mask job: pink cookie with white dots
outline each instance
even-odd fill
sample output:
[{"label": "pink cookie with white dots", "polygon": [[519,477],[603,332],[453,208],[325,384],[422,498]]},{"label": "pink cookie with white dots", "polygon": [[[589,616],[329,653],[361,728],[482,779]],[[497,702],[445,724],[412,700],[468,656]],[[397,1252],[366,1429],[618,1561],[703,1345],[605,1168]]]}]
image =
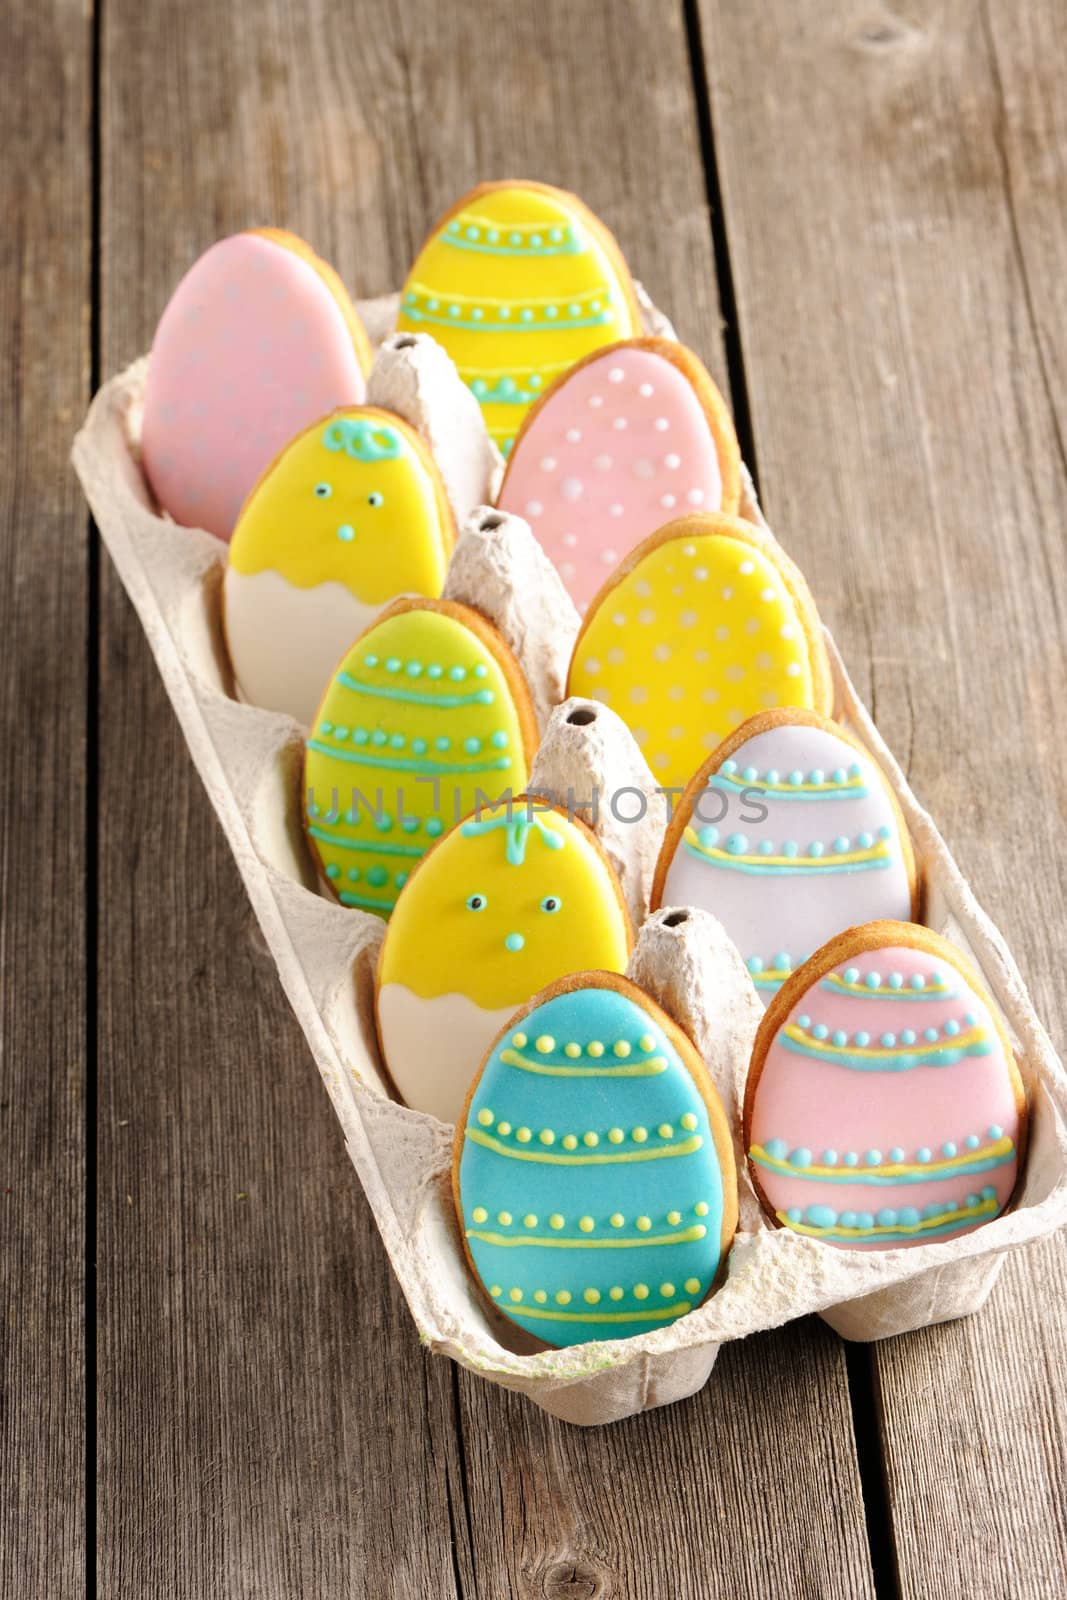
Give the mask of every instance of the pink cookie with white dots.
[{"label": "pink cookie with white dots", "polygon": [[678,515],[693,511],[736,511],[740,488],[740,455],[732,422],[720,393],[698,358],[683,346],[661,339],[642,337],[597,352],[562,376],[529,412],[512,449],[498,501],[500,508],[526,519],[562,577],[577,606],[583,611],[614,569],[647,536]]},{"label": "pink cookie with white dots", "polygon": [[245,499],[281,449],[298,433],[337,407],[362,403],[372,354],[359,317],[335,271],[298,238],[279,229],[240,233],[219,242],[202,255],[180,282],[163,313],[152,347],[145,397],[141,448],[145,472],[159,505],[182,525],[203,528],[228,541]]}]

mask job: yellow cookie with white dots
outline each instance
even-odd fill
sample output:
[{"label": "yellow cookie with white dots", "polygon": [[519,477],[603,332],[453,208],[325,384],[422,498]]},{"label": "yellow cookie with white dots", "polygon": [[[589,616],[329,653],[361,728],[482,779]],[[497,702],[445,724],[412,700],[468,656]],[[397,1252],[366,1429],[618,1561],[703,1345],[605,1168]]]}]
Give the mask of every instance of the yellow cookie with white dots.
[{"label": "yellow cookie with white dots", "polygon": [[669,524],[640,544],[591,603],[571,659],[567,694],[597,698],[617,712],[629,726],[656,778],[665,786],[685,784],[710,751],[754,713],[778,707],[798,707],[830,716],[833,708],[832,681],[818,614],[803,577],[773,539],[746,521],[724,514],[688,515]]}]

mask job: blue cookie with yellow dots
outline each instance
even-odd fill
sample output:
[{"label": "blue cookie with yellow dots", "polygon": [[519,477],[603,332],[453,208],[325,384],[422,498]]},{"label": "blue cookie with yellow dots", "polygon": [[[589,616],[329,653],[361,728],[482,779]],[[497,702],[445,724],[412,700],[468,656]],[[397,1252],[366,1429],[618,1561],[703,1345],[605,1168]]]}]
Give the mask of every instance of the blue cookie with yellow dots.
[{"label": "blue cookie with yellow dots", "polygon": [[722,1105],[691,1040],[652,1000],[626,978],[606,972],[583,972],[543,990],[500,1034],[477,1075],[456,1132],[452,1175],[455,1205],[468,1259],[482,1289],[509,1320],[553,1346],[636,1336],[674,1322],[701,1304],[718,1282],[737,1224],[736,1176],[730,1132]]}]

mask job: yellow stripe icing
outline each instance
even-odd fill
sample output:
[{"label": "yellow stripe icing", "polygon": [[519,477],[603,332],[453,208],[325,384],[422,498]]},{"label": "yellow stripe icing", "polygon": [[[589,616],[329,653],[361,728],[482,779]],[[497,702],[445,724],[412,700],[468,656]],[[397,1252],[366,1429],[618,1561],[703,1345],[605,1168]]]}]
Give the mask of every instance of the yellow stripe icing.
[{"label": "yellow stripe icing", "polygon": [[629,1322],[664,1321],[675,1319],[691,1310],[691,1302],[681,1301],[667,1307],[646,1311],[622,1312],[598,1312],[590,1310],[572,1313],[532,1307],[524,1304],[509,1308],[511,1316],[522,1318],[530,1317],[561,1322],[571,1322],[607,1324],[619,1324]]},{"label": "yellow stripe icing", "polygon": [[603,1165],[655,1160],[690,1155],[703,1146],[703,1137],[697,1133],[683,1141],[653,1149],[646,1149],[625,1153],[558,1154],[528,1149],[513,1149],[476,1128],[469,1126],[465,1131],[468,1139],[508,1158],[546,1164],[572,1166]]},{"label": "yellow stripe icing", "polygon": [[[738,855],[702,844],[696,831],[691,826],[685,829],[685,840],[694,851],[710,860],[723,862],[729,865],[750,864],[769,867],[818,870],[869,862],[881,859],[891,854],[886,841],[866,849],[817,857],[798,854],[793,856],[748,854]],[[871,991],[858,991],[870,996]]]},{"label": "yellow stripe icing", "polygon": [[667,1064],[665,1057],[655,1056],[622,1065],[573,1067],[569,1065],[546,1063],[527,1057],[509,1047],[500,1052],[500,1060],[504,1063],[538,1075],[574,1078],[655,1076],[666,1070]]},{"label": "yellow stripe icing", "polygon": [[841,1182],[850,1177],[858,1184],[872,1177],[904,1177],[913,1175],[933,1180],[952,1175],[957,1169],[973,1167],[976,1162],[1010,1155],[1014,1149],[1013,1140],[1005,1137],[993,1143],[974,1150],[968,1150],[954,1158],[928,1163],[887,1163],[875,1166],[862,1165],[851,1168],[840,1164],[833,1166],[814,1164],[799,1169],[784,1160],[770,1156],[762,1145],[754,1145],[750,1152],[751,1158],[771,1170],[787,1175],[795,1175],[800,1171],[806,1179],[830,1179]]},{"label": "yellow stripe icing", "polygon": [[953,1036],[943,1036],[935,1042],[918,1041],[912,1045],[890,1048],[872,1045],[859,1047],[852,1043],[838,1047],[825,1040],[817,1040],[790,1022],[782,1031],[784,1035],[831,1059],[835,1056],[862,1056],[873,1060],[880,1059],[891,1061],[902,1056],[919,1057],[950,1049],[964,1053],[971,1047],[982,1042],[986,1037],[985,1031],[978,1026]]},{"label": "yellow stripe icing", "polygon": [[494,1232],[468,1228],[466,1236],[490,1244],[502,1246],[530,1246],[556,1248],[614,1249],[669,1245],[694,1242],[704,1237],[707,1230],[703,1225],[695,1225],[687,1229],[665,1235],[624,1238],[603,1237],[598,1239],[562,1239],[553,1237],[509,1236]]},{"label": "yellow stripe icing", "polygon": [[792,1231],[819,1239],[829,1232],[846,1240],[873,1239],[888,1233],[916,1236],[945,1229],[946,1223],[968,1224],[996,1214],[1001,1203],[995,1198],[981,1201],[978,1206],[947,1213],[912,1224],[875,1225],[868,1228],[847,1228],[836,1224],[831,1228],[821,1228],[806,1224],[802,1221],[790,1221],[785,1211],[776,1211],[777,1220]]}]

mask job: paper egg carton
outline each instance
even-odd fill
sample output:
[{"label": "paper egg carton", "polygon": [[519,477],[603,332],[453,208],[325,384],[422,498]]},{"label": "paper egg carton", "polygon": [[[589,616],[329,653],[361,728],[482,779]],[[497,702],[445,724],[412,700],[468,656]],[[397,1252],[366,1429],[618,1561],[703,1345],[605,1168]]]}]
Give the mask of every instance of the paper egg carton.
[{"label": "paper egg carton", "polygon": [[[708,1302],[673,1325],[628,1339],[546,1351],[496,1311],[473,1283],[463,1257],[451,1199],[452,1128],[396,1102],[380,1065],[373,1020],[373,979],[384,925],[368,914],[342,907],[322,892],[301,831],[302,731],[292,720],[236,701],[219,622],[225,546],[205,532],[177,527],[154,509],[138,460],[139,424],[147,362],[141,359],[102,388],[74,445],[73,460],[105,542],[139,616],[199,773],[229,841],[291,1005],[301,1023],[420,1335],[427,1345],[573,1423],[602,1424],[691,1394],[706,1382],[722,1343],[815,1311],[847,1339],[872,1340],[977,1311],[992,1288],[1006,1252],[1047,1234],[1067,1220],[1067,1075],[1038,1019],[1014,962],[860,702],[828,633],[838,712],[880,762],[905,813],[926,882],[926,921],[969,953],[995,999],[1015,1044],[1032,1106],[1025,1178],[1014,1209],[967,1236],[910,1249],[851,1253],[769,1224],[754,1197],[739,1136],[744,1079],[762,1008],[737,949],[707,912],[665,910],[646,918],[652,873],[666,821],[666,803],[621,719],[593,701],[560,702],[579,619],[557,575],[523,521],[488,511],[502,468],[476,405],[442,350],[424,336],[391,336],[396,297],[359,307],[378,350],[367,399],[401,414],[423,434],[439,462],[461,534],[449,571],[447,595],[477,605],[499,628],[529,675],[543,737],[530,782],[580,803],[629,785],[651,796],[643,822],[625,825],[602,800],[595,830],[618,871],[639,933],[629,973],[688,1031],[699,1047],[734,1124],[741,1221],[724,1284]],[[765,527],[748,476],[741,514]],[[645,302],[649,330],[671,337],[670,325]]]}]

